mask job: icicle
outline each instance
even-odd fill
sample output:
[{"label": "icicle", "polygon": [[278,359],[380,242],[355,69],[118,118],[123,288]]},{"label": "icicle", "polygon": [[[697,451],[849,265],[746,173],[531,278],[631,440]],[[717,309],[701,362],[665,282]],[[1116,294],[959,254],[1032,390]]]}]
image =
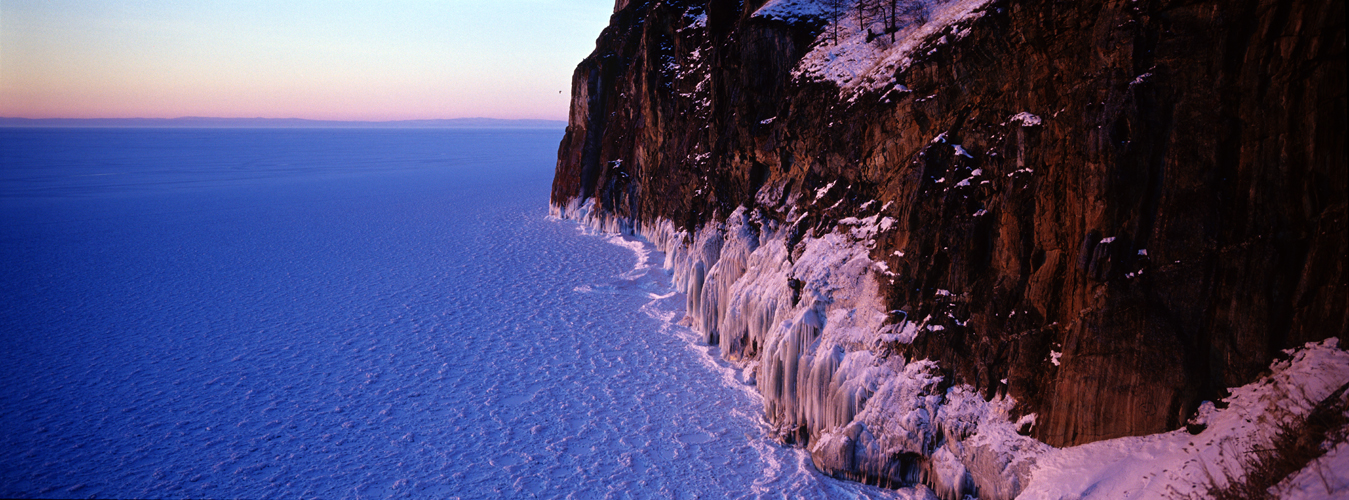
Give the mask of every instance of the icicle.
[{"label": "icicle", "polygon": [[837,232],[804,239],[796,248],[795,259],[789,259],[784,232],[740,207],[723,222],[710,224],[689,233],[665,219],[643,222],[597,212],[595,199],[575,200],[550,207],[550,215],[577,220],[595,229],[643,236],[665,254],[663,263],[676,287],[684,293],[691,327],[720,348],[722,356],[745,368],[764,397],[765,416],[782,438],[809,447],[812,457],[823,470],[873,482],[911,484],[920,479],[944,498],[954,498],[977,491],[962,451],[941,446],[977,432],[976,421],[964,421],[964,413],[942,413],[945,395],[937,389],[941,378],[934,362],[909,362],[895,353],[881,360],[868,349],[880,342],[912,342],[919,331],[913,322],[882,329],[889,315],[881,302],[867,250]]}]

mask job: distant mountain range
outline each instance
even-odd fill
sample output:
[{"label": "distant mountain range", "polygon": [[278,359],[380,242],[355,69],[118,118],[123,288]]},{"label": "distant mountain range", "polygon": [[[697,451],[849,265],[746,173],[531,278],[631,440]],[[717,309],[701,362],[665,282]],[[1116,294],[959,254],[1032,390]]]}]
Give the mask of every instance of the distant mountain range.
[{"label": "distant mountain range", "polygon": [[160,127],[185,128],[488,128],[511,129],[561,129],[566,127],[566,122],[557,120],[470,118],[386,121],[356,121],[314,120],[294,118],[223,118],[203,117],[157,118],[105,118],[83,119],[55,118],[39,119],[0,117],[0,127],[139,127],[143,128]]}]

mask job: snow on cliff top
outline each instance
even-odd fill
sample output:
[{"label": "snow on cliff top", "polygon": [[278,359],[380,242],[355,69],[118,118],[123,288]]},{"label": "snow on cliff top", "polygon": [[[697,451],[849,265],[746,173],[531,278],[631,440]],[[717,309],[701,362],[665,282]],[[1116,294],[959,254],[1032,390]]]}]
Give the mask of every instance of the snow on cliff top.
[{"label": "snow on cliff top", "polygon": [[[877,19],[864,29],[860,26],[855,2],[846,1],[835,25],[828,26],[817,38],[814,47],[798,64],[793,73],[794,77],[832,81],[845,90],[882,90],[895,84],[894,73],[907,67],[921,54],[915,54],[925,41],[949,28],[982,16],[980,9],[989,0],[929,0],[921,3],[927,18],[925,22],[901,19],[893,36],[884,33],[884,21]],[[755,12],[754,16],[787,21],[816,20],[827,22],[834,19],[828,0],[771,0]],[[943,44],[965,37],[970,31],[966,27],[940,37],[935,43]]]},{"label": "snow on cliff top", "polygon": [[826,22],[831,18],[828,0],[770,0],[751,16],[779,20],[794,24],[798,22]]}]

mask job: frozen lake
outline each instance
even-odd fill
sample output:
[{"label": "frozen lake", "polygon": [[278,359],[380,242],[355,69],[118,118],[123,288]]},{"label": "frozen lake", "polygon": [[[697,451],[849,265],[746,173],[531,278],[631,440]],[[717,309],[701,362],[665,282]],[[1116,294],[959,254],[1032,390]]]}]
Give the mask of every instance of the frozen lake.
[{"label": "frozen lake", "polygon": [[370,130],[0,129],[0,486],[0,497],[295,497],[576,498],[889,497],[895,493],[833,480],[814,472],[804,451],[779,447],[764,437],[759,396],[688,331],[674,324],[683,307],[649,246],[585,232],[574,223],[547,219],[547,201],[560,131]]}]

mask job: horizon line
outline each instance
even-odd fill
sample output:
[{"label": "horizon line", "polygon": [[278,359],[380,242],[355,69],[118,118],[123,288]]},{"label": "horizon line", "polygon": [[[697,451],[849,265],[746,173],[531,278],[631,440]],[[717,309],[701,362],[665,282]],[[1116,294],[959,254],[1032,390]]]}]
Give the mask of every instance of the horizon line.
[{"label": "horizon line", "polygon": [[141,126],[294,126],[340,127],[344,126],[409,127],[422,126],[428,128],[440,127],[445,128],[489,128],[493,126],[503,128],[544,128],[565,127],[568,122],[564,120],[526,118],[522,119],[478,117],[383,120],[347,120],[294,118],[180,116],[173,118],[42,118],[8,117],[0,116],[0,127],[20,127],[25,126],[52,127],[92,125],[132,127]]}]

